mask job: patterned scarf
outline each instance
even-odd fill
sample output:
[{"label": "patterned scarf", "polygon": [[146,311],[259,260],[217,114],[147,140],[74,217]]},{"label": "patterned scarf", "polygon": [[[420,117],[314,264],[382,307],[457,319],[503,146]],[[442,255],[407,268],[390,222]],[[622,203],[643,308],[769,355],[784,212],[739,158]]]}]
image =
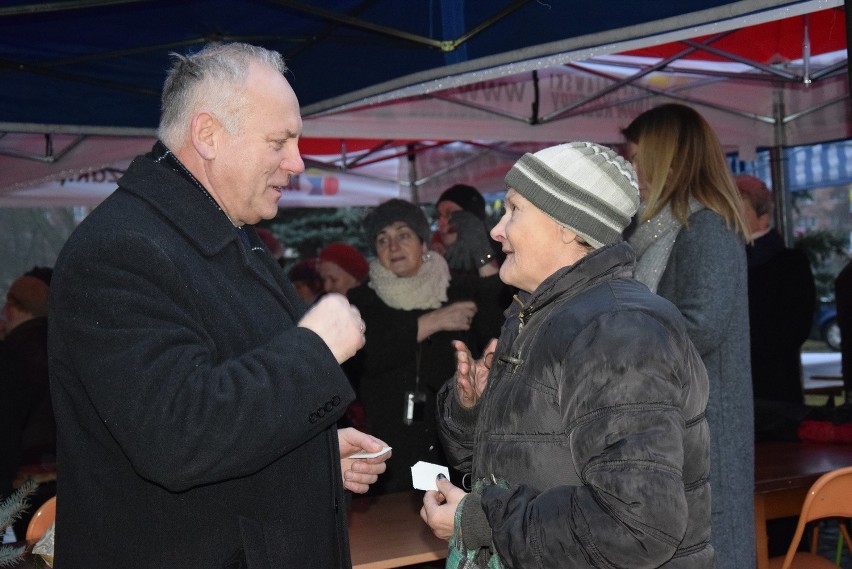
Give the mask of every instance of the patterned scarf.
[{"label": "patterned scarf", "polygon": [[[673,214],[670,207],[665,207],[655,216],[637,226],[634,232],[628,239],[636,254],[636,261],[635,278],[646,285],[652,292],[656,292],[660,280],[664,272],[675,241],[682,225]],[[689,216],[705,207],[697,201],[690,197],[689,204]],[[636,215],[641,218],[645,205],[643,202]]]},{"label": "patterned scarf", "polygon": [[383,267],[377,258],[370,262],[369,275],[369,287],[375,290],[380,299],[392,308],[404,310],[425,309],[437,309],[448,299],[447,290],[450,280],[450,273],[446,262],[442,256],[431,252],[425,254],[423,263],[416,274],[410,277],[400,278],[392,272]]}]

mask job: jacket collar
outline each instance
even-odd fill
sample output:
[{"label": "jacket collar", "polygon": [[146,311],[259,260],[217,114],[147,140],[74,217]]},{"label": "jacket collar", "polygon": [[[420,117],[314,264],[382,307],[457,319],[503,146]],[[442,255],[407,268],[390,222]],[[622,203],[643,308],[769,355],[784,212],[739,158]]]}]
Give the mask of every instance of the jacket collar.
[{"label": "jacket collar", "polygon": [[168,165],[162,150],[168,150],[158,141],[151,153],[135,158],[119,181],[119,186],[148,203],[161,215],[166,218],[176,227],[206,255],[211,256],[217,254],[238,237],[234,227],[209,194],[195,186],[185,175]]},{"label": "jacket collar", "polygon": [[220,253],[228,246],[236,246],[238,250],[251,250],[254,254],[241,254],[244,267],[263,282],[281,301],[296,321],[304,312],[304,306],[287,280],[286,274],[272,257],[252,226],[244,226],[249,247],[244,247],[236,229],[218,205],[191,175],[167,162],[163,152],[169,150],[158,141],[151,153],[133,159],[125,174],[119,181],[120,187],[147,203],[174,226],[191,243],[205,256],[212,257]]},{"label": "jacket collar", "polygon": [[629,278],[633,276],[635,261],[635,255],[632,247],[626,242],[623,241],[597,249],[590,253],[572,265],[561,268],[542,282],[536,290],[531,293],[520,292],[517,296],[517,301],[506,312],[507,317],[516,313],[522,325],[525,325],[534,314],[555,301],[566,297],[570,298],[600,282],[621,278]]}]

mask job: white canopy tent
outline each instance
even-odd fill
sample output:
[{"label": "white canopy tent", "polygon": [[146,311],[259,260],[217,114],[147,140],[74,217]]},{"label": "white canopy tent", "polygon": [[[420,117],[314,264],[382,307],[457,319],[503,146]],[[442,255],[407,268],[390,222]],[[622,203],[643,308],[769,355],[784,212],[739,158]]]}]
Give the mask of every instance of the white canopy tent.
[{"label": "white canopy tent", "polygon": [[[304,136],[341,141],[334,156],[306,153],[309,170],[282,199],[282,205],[372,205],[395,195],[419,201],[432,201],[443,188],[459,180],[491,190],[514,159],[521,153],[560,141],[586,139],[608,144],[620,144],[619,130],[642,111],[664,101],[679,100],[696,107],[711,122],[726,147],[748,160],[758,148],[772,148],[852,137],[846,50],[812,53],[813,38],[846,36],[841,0],[816,0],[788,3],[775,0],[746,0],[709,11],[629,29],[611,30],[592,37],[577,37],[453,66],[451,74],[440,75],[433,69],[354,94],[305,107]],[[0,206],[94,202],[115,186],[111,181],[96,182],[101,190],[93,191],[90,171],[115,171],[132,156],[147,151],[153,142],[153,131],[103,128],[99,135],[80,135],[65,127],[50,134],[8,133],[0,139]],[[739,30],[753,38],[755,27],[786,18],[805,18],[802,33],[784,35],[778,41],[799,57],[778,56],[774,62],[750,61],[744,55],[722,51],[714,46]],[[677,56],[615,54],[679,41]],[[321,183],[317,190],[305,180],[335,177],[336,192]],[[821,18],[819,30],[809,27],[810,15],[828,11],[829,19]],[[354,143],[363,138],[382,139],[371,147]],[[784,188],[784,177],[775,175],[775,187]],[[710,62],[685,59],[702,53]]]}]

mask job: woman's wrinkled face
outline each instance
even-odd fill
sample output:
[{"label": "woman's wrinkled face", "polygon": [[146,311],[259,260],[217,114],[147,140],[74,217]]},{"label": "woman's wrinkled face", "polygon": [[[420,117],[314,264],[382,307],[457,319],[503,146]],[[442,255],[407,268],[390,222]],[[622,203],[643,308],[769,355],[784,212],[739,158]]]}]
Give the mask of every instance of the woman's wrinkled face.
[{"label": "woman's wrinkled face", "polygon": [[528,292],[534,291],[545,279],[570,262],[563,255],[563,232],[567,231],[511,187],[507,192],[505,202],[506,206],[505,213],[490,234],[493,239],[499,242],[506,257],[499,270],[500,279],[507,284]]},{"label": "woman's wrinkled face", "polygon": [[402,279],[415,275],[423,264],[423,256],[427,249],[413,229],[403,222],[395,222],[383,228],[376,237],[376,246],[377,258],[383,267]]},{"label": "woman's wrinkled face", "polygon": [[648,184],[646,179],[639,167],[638,154],[639,156],[639,147],[637,144],[628,141],[626,146],[627,150],[628,159],[636,172],[639,189],[640,197],[643,201],[647,199],[648,195]]},{"label": "woman's wrinkled face", "polygon": [[321,261],[319,271],[323,281],[324,290],[329,293],[338,293],[346,295],[349,289],[353,288],[361,284],[355,277],[343,269],[335,263],[330,261]]}]

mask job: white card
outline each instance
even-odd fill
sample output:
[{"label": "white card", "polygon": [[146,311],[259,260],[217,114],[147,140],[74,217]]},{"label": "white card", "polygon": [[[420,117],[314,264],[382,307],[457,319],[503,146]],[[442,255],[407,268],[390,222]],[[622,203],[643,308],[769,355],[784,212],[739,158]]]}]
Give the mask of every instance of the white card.
[{"label": "white card", "polygon": [[378,452],[371,452],[363,451],[353,454],[347,458],[360,459],[372,458],[380,456],[390,451],[392,447],[386,446]]},{"label": "white card", "polygon": [[422,461],[420,461],[411,467],[413,487],[419,490],[437,490],[436,479],[438,474],[443,473],[449,480],[449,472],[448,467]]}]

